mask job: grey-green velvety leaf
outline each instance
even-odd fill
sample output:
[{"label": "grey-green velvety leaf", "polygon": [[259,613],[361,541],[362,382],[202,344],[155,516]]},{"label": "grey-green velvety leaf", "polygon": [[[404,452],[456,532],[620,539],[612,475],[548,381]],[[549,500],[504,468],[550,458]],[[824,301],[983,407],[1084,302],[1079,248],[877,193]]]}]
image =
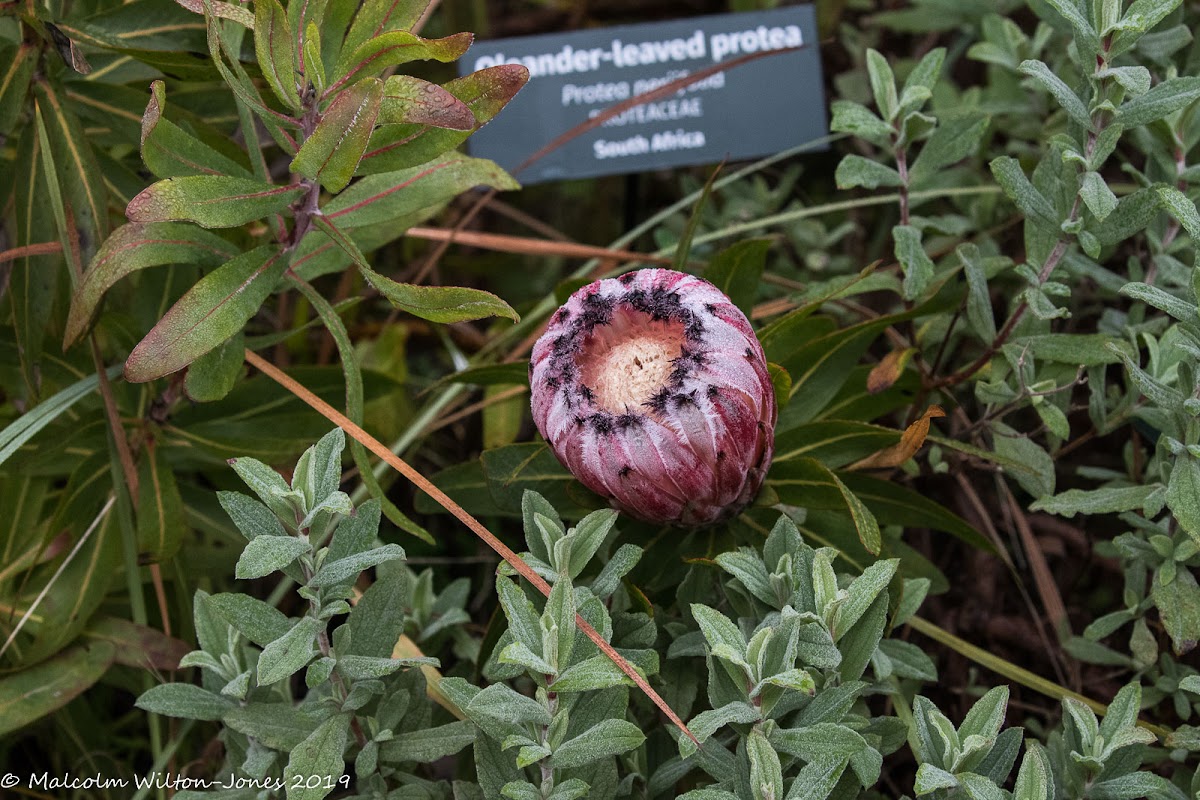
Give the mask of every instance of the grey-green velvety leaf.
[{"label": "grey-green velvety leaf", "polygon": [[1200,459],[1185,453],[1176,458],[1168,483],[1166,502],[1181,528],[1194,540],[1200,543]]},{"label": "grey-green velvety leaf", "polygon": [[1160,310],[1164,311],[1180,321],[1194,323],[1200,322],[1200,310],[1195,304],[1177,297],[1157,287],[1138,282],[1134,282],[1125,285],[1121,290],[1122,294],[1144,302]]},{"label": "grey-green velvety leaf", "polygon": [[836,641],[853,626],[866,612],[880,594],[886,590],[899,565],[899,559],[888,559],[878,561],[871,565],[847,587],[847,597],[837,611],[833,634]]},{"label": "grey-green velvety leaf", "polygon": [[[320,800],[338,786],[337,781],[345,771],[344,752],[347,744],[350,715],[340,714],[327,719],[303,741],[292,750],[284,773],[287,800]],[[315,782],[311,778],[322,778]],[[317,784],[310,788],[310,783]]]},{"label": "grey-green velvety leaf", "polygon": [[1032,77],[1046,89],[1051,94],[1072,120],[1086,129],[1091,129],[1091,119],[1085,104],[1045,63],[1037,60],[1027,60],[1021,63],[1019,70],[1023,73]]},{"label": "grey-green velvety leaf", "polygon": [[985,695],[975,702],[967,714],[958,730],[960,739],[964,740],[969,736],[979,736],[987,740],[993,740],[998,734],[1004,719],[1009,697],[1008,686],[997,686],[988,691]]},{"label": "grey-green velvety leaf", "polygon": [[[221,491],[216,494],[221,505],[240,532],[249,540],[261,535],[285,536],[289,535],[276,515],[266,505],[247,496],[236,492]],[[279,475],[259,462],[255,462],[275,476],[284,491],[288,488]],[[253,488],[269,492],[269,485],[265,483]],[[238,463],[255,461],[252,459],[237,459]]]},{"label": "grey-green velvety leaf", "polygon": [[247,639],[261,646],[265,646],[285,635],[291,629],[293,622],[276,608],[256,598],[240,593],[222,593],[209,596],[207,600],[209,607]]},{"label": "grey-green velvety leaf", "polygon": [[1050,203],[1030,182],[1020,165],[1015,159],[1006,156],[995,159],[990,163],[991,171],[1005,193],[1026,216],[1033,218],[1045,224],[1058,227],[1053,208]]},{"label": "grey-green velvety leaf", "polygon": [[[762,717],[758,709],[746,702],[735,701],[718,708],[702,712],[691,719],[688,724],[689,728],[702,745],[718,730],[726,725],[733,723],[749,724],[757,721]],[[697,749],[695,743],[685,736],[680,736],[677,742],[681,758],[689,758]]]},{"label": "grey-green velvety leaf", "polygon": [[771,585],[768,571],[762,560],[752,548],[740,548],[736,551],[723,553],[716,556],[715,560],[720,567],[740,581],[751,594],[772,608],[780,601]]},{"label": "grey-green velvety leaf", "polygon": [[982,341],[990,342],[995,339],[997,330],[985,273],[982,265],[980,252],[974,243],[964,243],[956,249],[962,264],[967,285],[966,315],[973,331]]},{"label": "grey-green velvety leaf", "polygon": [[564,670],[548,688],[559,693],[592,691],[618,685],[632,686],[633,682],[605,655],[597,655],[575,664]]},{"label": "grey-green velvety leaf", "polygon": [[514,581],[508,578],[497,578],[496,587],[500,602],[514,637],[531,652],[538,655],[543,653],[542,633],[537,611],[525,594]]},{"label": "grey-green velvety leaf", "polygon": [[291,563],[302,554],[311,551],[311,545],[306,541],[294,537],[260,536],[249,542],[244,549],[235,569],[235,577],[242,579],[250,579],[262,577],[286,566]]},{"label": "grey-green velvety leaf", "polygon": [[406,762],[429,763],[458,752],[476,740],[476,726],[470,721],[460,720],[433,728],[396,734],[394,738],[380,745],[380,761],[398,763]]},{"label": "grey-green velvety leaf", "polygon": [[1117,119],[1124,127],[1128,128],[1151,123],[1185,107],[1200,99],[1200,76],[1178,76],[1165,81],[1152,88],[1146,93],[1130,100],[1119,107]]},{"label": "grey-green velvety leaf", "polygon": [[746,750],[750,764],[750,786],[752,795],[755,800],[772,800],[783,795],[783,780],[781,764],[778,755],[765,736],[757,729],[752,729],[746,741]]},{"label": "grey-green velvety leaf", "polygon": [[895,168],[880,163],[855,154],[844,156],[835,172],[835,180],[839,189],[849,189],[859,186],[870,189],[903,185],[903,180]]},{"label": "grey-green velvety leaf", "polygon": [[1019,770],[1013,790],[1013,800],[1051,800],[1053,796],[1053,787],[1050,767],[1043,748],[1039,745],[1034,744],[1027,748]]},{"label": "grey-green velvety leaf", "polygon": [[952,789],[958,785],[957,779],[951,774],[928,762],[921,764],[918,769],[914,785],[914,791],[918,797],[942,789]]},{"label": "grey-green velvety leaf", "polygon": [[227,698],[214,694],[194,685],[181,683],[170,683],[153,687],[145,692],[138,698],[136,705],[144,710],[165,716],[201,720],[219,720],[225,712],[234,706],[233,702]]},{"label": "grey-green velvety leaf", "polygon": [[645,740],[645,735],[638,726],[621,719],[606,719],[555,748],[550,760],[552,766],[563,769],[580,767],[611,756],[618,755],[641,745]]},{"label": "grey-green velvety leaf", "polygon": [[360,573],[364,570],[387,561],[406,558],[405,551],[401,546],[394,544],[387,544],[364,552],[351,555],[333,562],[326,562],[308,583],[312,586],[321,587],[337,584]]},{"label": "grey-green velvety leaf", "polygon": [[313,646],[316,635],[326,623],[311,617],[304,617],[283,636],[267,645],[260,656],[258,664],[258,685],[266,686],[289,677],[308,663],[314,653]]},{"label": "grey-green velvety leaf", "polygon": [[1200,242],[1200,216],[1195,203],[1178,189],[1172,186],[1158,186],[1156,190],[1165,208],[1184,228],[1195,242]]},{"label": "grey-green velvety leaf", "polygon": [[1108,487],[1092,490],[1072,489],[1056,495],[1041,498],[1031,506],[1031,510],[1066,516],[1072,516],[1078,513],[1084,513],[1090,515],[1140,510],[1151,493],[1161,486],[1158,484],[1140,486]]},{"label": "grey-green velvety leaf", "polygon": [[863,105],[847,100],[835,100],[831,105],[831,130],[837,132],[846,132],[866,139],[881,146],[887,142],[892,133],[892,127]]},{"label": "grey-green velvety leaf", "polygon": [[893,235],[895,242],[895,255],[904,273],[904,278],[902,286],[905,299],[914,300],[923,295],[934,275],[934,264],[924,250],[920,230],[908,225],[898,225],[893,228]]},{"label": "grey-green velvety leaf", "polygon": [[1091,23],[1079,9],[1076,0],[1046,0],[1047,4],[1051,6],[1069,22],[1074,29],[1078,46],[1083,48],[1084,61],[1090,63],[1092,58],[1099,52],[1100,46],[1099,36]]},{"label": "grey-green velvety leaf", "polygon": [[895,116],[898,103],[897,90],[893,72],[885,57],[876,50],[868,48],[866,54],[869,81],[878,109],[885,120],[890,122]]},{"label": "grey-green velvety leaf", "polygon": [[941,120],[939,125],[923,146],[920,153],[910,169],[910,179],[914,184],[924,179],[933,177],[942,169],[963,160],[975,152],[990,123],[989,118],[975,114],[961,114]]},{"label": "grey-green velvety leaf", "polygon": [[723,644],[740,654],[745,652],[747,644],[745,638],[735,624],[721,613],[709,607],[699,604],[693,603],[690,607],[692,613],[711,648]]},{"label": "grey-green velvety leaf", "polygon": [[390,656],[404,628],[405,591],[402,579],[398,571],[380,571],[378,579],[366,590],[351,612],[347,624],[351,633],[351,642],[347,654],[381,657]]},{"label": "grey-green velvety leaf", "polygon": [[1084,174],[1080,188],[1080,195],[1089,210],[1099,221],[1103,221],[1117,206],[1118,200],[1105,181],[1097,172],[1089,171]]},{"label": "grey-green velvety leaf", "polygon": [[617,513],[610,509],[603,509],[591,513],[577,524],[571,538],[571,551],[568,576],[572,581],[580,574],[605,540],[617,521]]},{"label": "grey-green velvety leaf", "polygon": [[276,750],[290,751],[311,734],[329,713],[322,714],[310,707],[298,707],[288,703],[255,702],[242,706],[232,706],[222,717],[224,724],[233,730],[255,738],[262,744]]}]

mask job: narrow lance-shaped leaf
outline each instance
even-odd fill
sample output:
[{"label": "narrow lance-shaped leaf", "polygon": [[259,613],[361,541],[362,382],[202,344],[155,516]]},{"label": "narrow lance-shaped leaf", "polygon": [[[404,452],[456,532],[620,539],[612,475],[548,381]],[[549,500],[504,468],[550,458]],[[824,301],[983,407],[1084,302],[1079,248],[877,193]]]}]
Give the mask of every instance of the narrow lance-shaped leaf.
[{"label": "narrow lance-shaped leaf", "polygon": [[407,75],[396,75],[388,78],[385,84],[379,119],[379,124],[402,123],[420,124],[460,131],[470,130],[475,127],[476,120],[469,107],[441,86]]},{"label": "narrow lance-shaped leaf", "polygon": [[520,186],[503,170],[492,161],[472,158],[456,153],[448,153],[435,161],[410,169],[370,176],[358,182],[322,208],[324,215],[341,228],[351,228],[390,222],[409,214],[436,206],[475,186],[481,185],[503,190],[516,189]]},{"label": "narrow lance-shaped leaf", "polygon": [[166,460],[162,447],[156,446],[150,442],[139,466],[139,476],[137,518],[138,547],[140,557],[160,562],[170,558],[178,549],[184,533],[184,514],[182,501],[173,472]]},{"label": "narrow lance-shaped leaf", "polygon": [[245,167],[222,154],[164,117],[167,103],[164,81],[158,80],[151,83],[151,95],[143,114],[141,124],[141,151],[143,162],[157,177],[166,178],[190,175],[211,175],[224,174],[243,177],[249,175]]},{"label": "narrow lance-shaped leaf", "polygon": [[349,183],[366,148],[380,108],[384,84],[377,78],[367,78],[355,84],[337,96],[325,111],[313,133],[306,139],[291,164],[291,170],[308,178],[318,180],[328,191],[338,192]]},{"label": "narrow lance-shaped leaf", "polygon": [[32,44],[21,43],[0,48],[0,64],[8,64],[4,67],[0,67],[0,135],[6,135],[11,131],[24,107],[27,93],[40,50]]},{"label": "narrow lance-shaped leaf", "polygon": [[496,316],[504,316],[519,322],[519,315],[504,301],[490,292],[463,287],[430,287],[396,282],[374,271],[353,242],[324,217],[316,217],[315,222],[353,258],[366,280],[395,306],[409,313],[430,321],[444,323],[464,321]]},{"label": "narrow lance-shaped leaf", "polygon": [[296,84],[296,36],[289,26],[287,14],[277,0],[255,0],[255,27],[254,32],[256,55],[260,69],[277,96],[292,109],[298,111],[301,106]]},{"label": "narrow lance-shaped leaf", "polygon": [[446,63],[454,61],[464,54],[473,42],[473,35],[469,33],[460,33],[439,39],[424,39],[407,31],[392,31],[370,39],[348,53],[344,52],[334,73],[344,76],[330,88],[334,91],[354,79],[361,73],[376,73],[387,67],[396,66],[415,60],[434,60]]},{"label": "narrow lance-shaped leaf", "polygon": [[132,382],[143,382],[175,372],[235,334],[256,312],[275,286],[286,264],[277,247],[263,246],[241,255],[205,276],[177,302],[134,349],[126,362],[125,377]]},{"label": "narrow lance-shaped leaf", "polygon": [[192,221],[206,228],[236,227],[282,211],[306,190],[300,185],[278,186],[252,179],[206,175],[181,177],[159,181],[146,189],[131,200],[125,211],[130,222]]},{"label": "narrow lance-shaped leaf", "polygon": [[344,49],[351,52],[372,37],[395,30],[406,31],[412,29],[420,19],[429,4],[430,0],[365,0],[358,9],[343,44]]},{"label": "narrow lance-shaped leaf", "polygon": [[237,255],[238,251],[234,245],[214,234],[184,223],[161,222],[157,223],[123,225],[107,238],[87,269],[72,299],[64,340],[64,347],[74,344],[81,336],[104,295],[117,282],[133,272],[150,267],[174,263],[195,264],[204,267],[215,267]]},{"label": "narrow lance-shaped leaf", "polygon": [[[376,129],[359,169],[360,173],[372,174],[409,168],[426,163],[455,148],[468,137],[470,131],[455,131],[431,126],[389,125]],[[442,88],[461,101],[470,109],[476,121],[473,131],[490,121],[529,80],[529,71],[522,65],[504,64],[482,70],[446,83]]]}]

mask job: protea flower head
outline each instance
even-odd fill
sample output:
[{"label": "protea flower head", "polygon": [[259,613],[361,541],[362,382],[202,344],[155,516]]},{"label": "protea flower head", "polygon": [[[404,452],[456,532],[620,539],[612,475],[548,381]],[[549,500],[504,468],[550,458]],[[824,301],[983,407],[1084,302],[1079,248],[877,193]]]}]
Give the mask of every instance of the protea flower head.
[{"label": "protea flower head", "polygon": [[560,460],[586,487],[608,499],[614,507],[647,521],[701,527],[734,516],[756,497],[772,458],[777,407],[764,353],[745,315],[715,286],[699,278],[667,269],[646,269],[590,284],[576,291],[552,318],[547,330],[534,346],[531,367],[533,420]]}]

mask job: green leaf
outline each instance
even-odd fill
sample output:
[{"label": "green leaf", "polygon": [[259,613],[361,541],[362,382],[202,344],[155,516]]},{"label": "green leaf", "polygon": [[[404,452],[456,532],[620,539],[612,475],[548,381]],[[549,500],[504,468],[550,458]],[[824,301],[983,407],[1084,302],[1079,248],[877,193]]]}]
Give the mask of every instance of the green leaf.
[{"label": "green leaf", "polygon": [[[476,121],[471,131],[456,131],[432,126],[400,125],[387,125],[376,129],[360,167],[360,174],[373,174],[415,167],[433,160],[457,147],[474,131],[494,117],[528,81],[529,73],[525,67],[517,64],[503,64],[476,72],[444,84],[443,88],[470,109]],[[362,19],[362,11],[355,20]]]},{"label": "green leaf", "polygon": [[235,577],[242,579],[252,579],[265,576],[290,564],[303,554],[311,551],[311,545],[306,541],[295,537],[259,536],[247,544],[238,561],[235,570]]},{"label": "green leaf", "polygon": [[177,486],[174,473],[167,461],[164,447],[152,445],[148,447],[138,466],[139,475],[137,517],[138,550],[143,558],[147,556],[155,562],[161,563],[173,556],[180,546],[185,530],[183,503]]},{"label": "green leaf", "polygon": [[397,734],[393,739],[381,743],[379,757],[381,761],[395,763],[413,762],[420,763],[430,763],[458,752],[476,740],[476,729],[474,723],[464,720],[460,720],[436,727]]},{"label": "green leaf", "polygon": [[365,0],[357,10],[349,30],[346,35],[343,47],[347,50],[352,50],[379,33],[395,30],[408,30],[414,27],[421,18],[429,4],[429,0]]},{"label": "green leaf", "polygon": [[0,63],[8,64],[0,73],[0,135],[9,135],[25,107],[27,94],[31,79],[42,48],[33,42],[9,43],[0,48]]},{"label": "green leaf", "polygon": [[1184,322],[1195,322],[1200,321],[1200,312],[1196,304],[1181,299],[1157,287],[1138,282],[1133,282],[1122,287],[1121,294],[1134,298],[1165,312],[1177,319]]},{"label": "green leaf", "polygon": [[169,178],[192,175],[214,175],[223,174],[249,178],[249,171],[240,163],[223,154],[165,117],[167,104],[165,84],[160,79],[151,83],[151,96],[142,115],[141,128],[141,153],[143,162],[154,175],[161,178]]},{"label": "green leaf", "polygon": [[470,158],[457,153],[449,153],[433,161],[413,168],[367,176],[321,209],[328,220],[342,229],[392,222],[411,214],[437,206],[473,187],[481,185],[502,190],[517,189],[520,185],[492,161]]},{"label": "green leaf", "polygon": [[1142,95],[1134,98],[1118,107],[1117,122],[1126,128],[1149,124],[1188,106],[1200,98],[1200,76],[1177,76],[1161,82]]},{"label": "green leaf", "polygon": [[921,232],[914,227],[907,225],[898,225],[893,228],[893,235],[895,242],[895,256],[900,264],[904,274],[902,287],[905,300],[914,300],[923,295],[933,278],[935,265],[923,249]]},{"label": "green leaf", "polygon": [[1181,0],[1135,0],[1124,13],[1121,27],[1112,38],[1110,49],[1112,57],[1122,53],[1134,46],[1140,37],[1153,28],[1180,5]]},{"label": "green leaf", "polygon": [[703,273],[703,277],[727,295],[738,308],[749,317],[764,269],[767,255],[772,243],[770,239],[761,238],[743,240],[719,252],[710,262]]},{"label": "green leaf", "polygon": [[391,655],[404,629],[405,588],[403,579],[396,571],[381,571],[377,579],[363,594],[351,612],[347,623],[350,634],[350,644],[348,648],[339,648],[339,655],[344,649],[347,654],[380,657],[387,657]]},{"label": "green leaf", "polygon": [[[1129,355],[1133,352],[1131,347],[1123,341],[1115,341],[1112,337],[1102,334],[1083,334],[1056,333],[1043,334],[1014,338],[1011,343],[1021,350],[1026,350],[1040,360],[1083,366],[1095,366],[1119,363],[1121,359],[1120,352],[1124,349]],[[1121,350],[1114,351],[1111,346],[1118,346]]]},{"label": "green leaf", "polygon": [[136,705],[145,711],[172,717],[202,720],[220,720],[224,714],[234,706],[233,701],[190,684],[178,683],[157,685],[146,691],[138,698]]},{"label": "green leaf", "polygon": [[324,721],[303,741],[291,751],[284,773],[287,800],[320,800],[338,786],[337,782],[345,770],[344,752],[347,744],[350,715],[339,714]]},{"label": "green leaf", "polygon": [[591,513],[577,524],[569,539],[570,543],[570,556],[566,571],[568,578],[575,579],[584,569],[606,539],[618,519],[617,511],[609,509],[602,509]]},{"label": "green leaf", "polygon": [[133,350],[125,364],[125,377],[132,382],[143,382],[168,375],[186,366],[240,331],[274,289],[286,265],[277,246],[266,245],[237,257],[205,276],[178,301]]},{"label": "green leaf", "polygon": [[312,707],[297,707],[290,703],[268,702],[256,702],[241,706],[233,706],[222,716],[223,723],[233,730],[255,738],[261,744],[273,749],[289,752],[311,735],[329,712],[322,714]]},{"label": "green leaf", "polygon": [[357,575],[366,569],[385,562],[406,557],[404,549],[397,544],[388,544],[355,554],[333,561],[327,561],[309,582],[309,586],[320,587],[335,585]]},{"label": "green leaf", "polygon": [[314,652],[313,644],[318,632],[324,627],[326,623],[313,617],[304,617],[285,634],[266,646],[260,656],[257,668],[257,679],[260,686],[267,686],[287,678],[308,664]]},{"label": "green leaf", "polygon": [[184,388],[188,398],[195,402],[211,402],[222,399],[229,393],[242,375],[245,353],[245,336],[239,332],[231,338],[214,349],[196,359],[186,371]]},{"label": "green leaf", "polygon": [[559,769],[565,769],[581,767],[599,760],[617,755],[640,746],[646,739],[645,735],[639,727],[622,719],[605,719],[575,737],[564,742],[555,748],[549,762],[552,766]]},{"label": "green leaf", "polygon": [[476,119],[468,106],[441,86],[407,75],[395,75],[388,78],[384,86],[378,124],[406,124],[423,125],[457,131],[470,131],[476,127]]},{"label": "green leaf", "polygon": [[107,238],[88,267],[72,298],[64,339],[64,347],[74,344],[83,334],[105,293],[121,279],[138,270],[166,264],[195,264],[202,267],[215,267],[236,256],[240,251],[221,237],[188,224],[167,222],[144,224],[128,224],[117,229]]},{"label": "green leaf", "polygon": [[283,211],[303,194],[305,188],[297,184],[278,186],[253,179],[216,175],[196,175],[165,179],[154,184],[130,200],[125,213],[131,222],[191,221],[206,228],[237,227]]},{"label": "green leaf", "polygon": [[62,650],[49,659],[27,668],[0,676],[0,735],[8,734],[50,714],[65,705],[95,684],[105,673],[114,660],[114,647],[110,642],[101,641],[82,645],[75,645]]},{"label": "green leaf", "polygon": [[360,264],[360,270],[367,281],[397,308],[420,318],[439,323],[459,322],[499,316],[519,321],[519,315],[504,301],[492,293],[476,289],[461,287],[430,287],[396,282]]},{"label": "green leaf", "polygon": [[811,465],[837,488],[850,514],[860,541],[870,554],[877,555],[882,545],[880,529],[876,518],[863,502],[846,484],[824,465],[811,459],[804,459],[804,461],[812,461]]},{"label": "green leaf", "polygon": [[397,30],[378,35],[351,49],[346,47],[333,73],[344,76],[331,89],[355,79],[360,73],[376,74],[384,69],[417,60],[434,60],[445,63],[457,60],[470,46],[474,36],[469,33],[460,33],[439,39],[423,39],[410,32]]},{"label": "green leaf", "polygon": [[897,89],[893,72],[885,57],[874,49],[868,48],[866,52],[866,61],[869,80],[876,105],[885,121],[890,122],[894,120],[898,107]]},{"label": "green leaf", "polygon": [[254,34],[256,55],[260,69],[278,98],[294,111],[299,111],[301,107],[297,86],[296,32],[290,26],[287,14],[277,0],[259,0],[255,5],[255,17]]},{"label": "green leaf", "polygon": [[1200,544],[1200,460],[1184,453],[1177,458],[1173,467],[1168,484],[1166,502],[1179,525],[1192,539]]},{"label": "green leaf", "polygon": [[384,84],[377,78],[365,78],[338,94],[322,115],[315,130],[304,142],[291,163],[290,170],[317,181],[330,192],[339,192],[348,185],[366,148],[380,110]]},{"label": "green leaf", "polygon": [[1065,111],[1070,119],[1081,126],[1086,130],[1090,130],[1092,124],[1091,117],[1085,104],[1044,62],[1037,60],[1026,60],[1020,64],[1019,71],[1033,78],[1050,93]]},{"label": "green leaf", "polygon": [[709,645],[713,649],[721,645],[725,645],[740,656],[745,653],[747,644],[741,632],[729,618],[714,609],[698,603],[691,603],[690,608],[691,612]]},{"label": "green leaf", "polygon": [[[63,414],[82,398],[92,393],[99,385],[99,374],[92,373],[56,393],[12,421],[0,430],[0,464],[2,464],[40,431]],[[120,364],[107,369],[107,377],[111,380],[121,371]]]},{"label": "green leaf", "polygon": [[835,171],[835,180],[838,188],[843,190],[860,186],[870,189],[882,187],[901,186],[905,183],[896,169],[856,154],[851,154],[844,157]]}]

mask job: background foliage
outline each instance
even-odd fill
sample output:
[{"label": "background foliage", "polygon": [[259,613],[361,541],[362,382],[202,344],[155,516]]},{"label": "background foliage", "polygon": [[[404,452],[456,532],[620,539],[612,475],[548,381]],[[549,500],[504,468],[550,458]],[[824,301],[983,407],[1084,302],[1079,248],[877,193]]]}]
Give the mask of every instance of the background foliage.
[{"label": "background foliage", "polygon": [[[819,2],[836,158],[793,151],[721,173],[705,191],[703,171],[518,188],[512,177],[455,149],[522,87],[524,70],[502,66],[451,80],[448,67],[478,34],[501,35],[694,13],[670,4],[275,3],[0,3],[0,238],[0,549],[0,763],[128,777],[161,771],[251,779],[325,776],[289,797],[690,797],[694,800],[884,795],[1134,798],[1195,796],[1200,624],[1200,272],[1198,7],[1185,0]],[[756,324],[782,399],[774,465],[757,504],[727,526],[686,533],[615,517],[565,472],[531,428],[524,358],[547,315],[583,281],[672,258],[725,288]],[[389,445],[523,556],[554,589],[542,600],[435,504],[339,434],[293,394],[244,364],[245,349],[261,354]],[[641,673],[697,736],[698,749],[577,629],[576,612]],[[612,248],[580,264],[573,240]],[[439,245],[431,220],[468,244]]]}]

